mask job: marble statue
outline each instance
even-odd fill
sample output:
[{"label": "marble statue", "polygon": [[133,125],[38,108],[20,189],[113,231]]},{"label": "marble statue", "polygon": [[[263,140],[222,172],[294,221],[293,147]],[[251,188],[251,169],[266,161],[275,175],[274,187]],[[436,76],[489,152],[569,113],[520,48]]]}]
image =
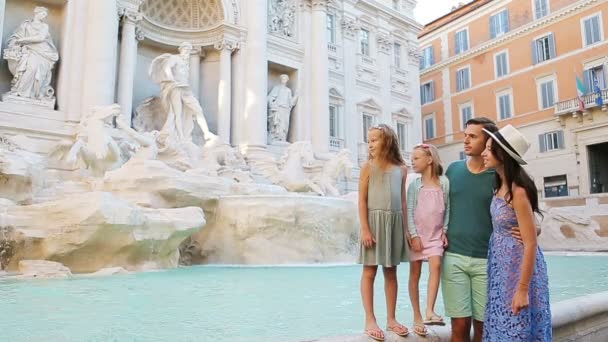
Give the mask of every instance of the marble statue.
[{"label": "marble statue", "polygon": [[125,145],[128,145],[128,149],[130,153],[128,163],[147,160],[153,160],[157,158],[159,152],[159,148],[157,144],[157,138],[159,138],[159,131],[145,132],[138,132],[131,128],[129,124],[124,119],[121,115],[116,118],[117,128],[124,132],[135,141],[135,144],[125,141]]},{"label": "marble statue", "polygon": [[298,96],[293,96],[291,89],[286,86],[286,85],[289,80],[289,76],[285,74],[280,75],[281,85],[275,85],[268,96],[268,129],[272,140],[275,141],[286,142],[289,128],[291,111],[298,99]]},{"label": "marble statue", "polygon": [[294,36],[295,13],[296,9],[295,5],[289,0],[272,0],[269,4],[269,32],[290,38]]},{"label": "marble statue", "polygon": [[53,68],[59,57],[57,50],[52,40],[48,26],[44,21],[48,14],[48,10],[44,7],[35,7],[33,19],[24,21],[10,37],[7,41],[7,47],[4,51],[4,57],[8,62],[9,69],[13,76],[9,96],[31,100],[35,103],[43,104],[52,108],[55,101],[53,88],[50,86]]},{"label": "marble statue", "polygon": [[340,193],[336,186],[340,176],[344,175],[347,180],[352,180],[352,173],[353,163],[351,160],[351,152],[347,149],[342,149],[336,156],[323,164],[323,168],[321,172],[313,177],[312,181],[319,186],[325,196],[339,197]]},{"label": "marble statue", "polygon": [[168,114],[163,126],[160,131],[170,137],[175,139],[180,142],[185,141],[191,142],[194,123],[195,121],[203,132],[206,141],[214,140],[217,136],[209,131],[208,125],[199,102],[193,94],[188,82],[189,74],[189,57],[193,46],[187,42],[183,42],[179,48],[179,54],[163,54],[155,58],[152,62],[149,69],[149,75],[161,87],[160,101],[163,111]]},{"label": "marble statue", "polygon": [[52,156],[69,163],[74,164],[80,161],[84,164],[85,168],[89,170],[93,176],[103,176],[105,172],[120,167],[124,162],[122,151],[119,145],[112,135],[113,126],[112,125],[113,120],[120,114],[120,106],[116,104],[106,106],[96,107],[86,116],[81,120],[75,136],[73,140],[61,140],[51,153]]}]

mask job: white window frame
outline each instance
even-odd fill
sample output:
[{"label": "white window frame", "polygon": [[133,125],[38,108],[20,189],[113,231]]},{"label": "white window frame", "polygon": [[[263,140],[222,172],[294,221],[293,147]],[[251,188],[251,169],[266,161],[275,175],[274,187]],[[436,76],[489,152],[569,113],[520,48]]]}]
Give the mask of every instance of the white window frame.
[{"label": "white window frame", "polygon": [[333,107],[334,109],[334,115],[335,131],[336,135],[332,136],[331,133],[331,111],[329,112],[330,126],[330,137],[341,139],[342,139],[342,122],[341,118],[342,114],[341,107],[339,104],[330,102],[329,107]]},{"label": "white window frame", "polygon": [[[504,49],[494,54],[494,70],[495,78],[498,79],[506,77],[511,73],[510,66],[509,54],[509,50],[508,49]],[[498,68],[497,57],[502,54],[506,54],[506,68],[507,70],[505,74],[501,76],[498,75]]]},{"label": "white window frame", "polygon": [[394,43],[393,41],[393,62],[395,67],[399,69],[401,69],[402,65],[402,44],[399,42],[395,41]]},{"label": "white window frame", "polygon": [[[456,89],[455,89],[457,93],[466,91],[472,88],[472,80],[471,69],[470,65],[466,65],[456,70],[456,78],[455,76],[456,84]],[[468,69],[467,78],[468,76],[467,82],[468,80],[468,87],[458,90],[458,82],[459,81],[458,76],[459,72],[466,69]]]},{"label": "white window frame", "polygon": [[[424,115],[423,120],[424,125],[423,132],[424,140],[431,140],[436,138],[437,136],[437,129],[436,124],[435,113],[431,113],[431,114]],[[428,119],[432,120],[433,126],[433,135],[432,137],[428,137],[427,132],[427,127],[426,123]]]},{"label": "white window frame", "polygon": [[543,16],[542,17],[538,17],[538,13],[536,11],[536,0],[531,0],[533,13],[534,15],[534,19],[537,20],[541,18],[543,18],[547,16],[551,13],[550,0],[546,0],[547,13]]},{"label": "white window frame", "polygon": [[[455,49],[454,51],[455,55],[463,53],[469,50],[470,48],[470,39],[469,28],[467,27],[464,28],[455,32],[454,37],[455,45]],[[466,49],[456,52],[456,41],[457,43],[456,37],[458,34],[459,33],[464,31],[466,31],[466,39],[467,45]]]},{"label": "white window frame", "polygon": [[[557,82],[557,78],[555,74],[553,74],[548,76],[540,77],[536,79],[537,91],[538,106],[539,110],[545,110],[553,108],[558,101],[558,97],[557,90],[558,92]],[[552,82],[553,86],[553,101],[554,101],[553,105],[545,108],[543,108],[542,88],[541,85],[548,82]]]},{"label": "white window frame", "polygon": [[[502,121],[510,119],[514,117],[515,115],[514,101],[513,96],[513,92],[512,88],[508,88],[510,89],[500,90],[502,91],[497,91],[495,96],[496,98],[496,105],[497,121]],[[505,96],[505,95],[509,95],[510,103],[510,115],[509,117],[501,118],[500,101],[500,97]]]},{"label": "white window frame", "polygon": [[[336,42],[336,15],[333,13],[327,13],[326,16],[326,21],[327,19],[326,26],[326,30],[329,35],[328,38],[328,43],[331,44],[335,44]],[[329,32],[330,28],[329,24],[329,20],[330,16],[332,19],[331,32]]]},{"label": "white window frame", "polygon": [[[406,121],[402,120],[395,120],[395,133],[397,134],[399,146],[402,152],[407,152],[408,145],[407,147],[407,145],[408,125]],[[403,135],[401,138],[399,135],[399,125],[403,125]]]},{"label": "white window frame", "polygon": [[465,128],[465,123],[463,115],[463,112],[462,112],[464,108],[470,108],[471,112],[471,118],[475,118],[474,105],[472,101],[467,101],[469,102],[462,103],[458,105],[458,110],[461,130],[464,131],[466,127]]},{"label": "white window frame", "polygon": [[[370,30],[363,28],[360,30],[359,37],[359,52],[364,56],[370,57],[371,55],[371,34]],[[366,34],[366,38],[365,40],[363,39],[364,35],[364,31]],[[366,47],[365,49],[364,47],[364,42]]]},{"label": "white window frame", "polygon": [[[360,113],[361,117],[361,122],[362,126],[360,127],[363,131],[363,143],[368,143],[367,136],[367,131],[370,129],[368,128],[374,126],[376,122],[376,115],[373,115],[375,114],[368,112],[364,111]],[[371,125],[365,129],[365,122],[364,118],[367,116],[371,118]]]},{"label": "white window frame", "polygon": [[[600,12],[596,12],[592,14],[585,17],[581,18],[580,22],[581,28],[582,47],[586,47],[595,45],[600,43],[604,41],[604,37],[603,18],[601,10]],[[596,42],[589,44],[587,44],[586,39],[585,24],[584,26],[585,21],[594,17],[597,16],[599,17],[598,23],[599,21],[600,40]]]}]

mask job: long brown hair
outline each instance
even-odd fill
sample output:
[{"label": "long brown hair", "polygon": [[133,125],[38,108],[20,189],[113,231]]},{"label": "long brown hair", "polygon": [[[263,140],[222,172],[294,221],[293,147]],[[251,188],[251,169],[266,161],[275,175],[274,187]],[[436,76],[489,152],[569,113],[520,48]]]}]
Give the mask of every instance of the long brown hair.
[{"label": "long brown hair", "polygon": [[[380,152],[380,157],[387,160],[391,163],[397,165],[401,165],[406,164],[402,156],[399,146],[399,141],[397,135],[393,129],[386,124],[378,124],[380,125],[373,126],[369,128],[369,131],[376,130],[380,131],[381,135],[382,145],[382,149]],[[369,160],[373,160],[371,154],[369,156]]]}]

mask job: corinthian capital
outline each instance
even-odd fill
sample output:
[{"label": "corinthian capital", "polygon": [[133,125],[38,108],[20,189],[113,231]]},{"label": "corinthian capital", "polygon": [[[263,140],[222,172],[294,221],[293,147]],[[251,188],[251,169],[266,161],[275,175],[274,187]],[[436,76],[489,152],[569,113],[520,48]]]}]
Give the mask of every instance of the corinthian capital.
[{"label": "corinthian capital", "polygon": [[355,18],[343,17],[342,22],[341,20],[341,25],[343,33],[347,38],[353,39],[355,38],[360,27]]},{"label": "corinthian capital", "polygon": [[313,10],[326,10],[328,6],[329,5],[334,3],[334,0],[309,0]]},{"label": "corinthian capital", "polygon": [[214,48],[217,50],[227,50],[231,52],[239,48],[239,42],[233,39],[222,39],[217,41],[214,44]]},{"label": "corinthian capital", "polygon": [[378,33],[377,36],[377,42],[380,52],[389,53],[391,49],[392,46],[392,42],[387,34],[382,33]]}]

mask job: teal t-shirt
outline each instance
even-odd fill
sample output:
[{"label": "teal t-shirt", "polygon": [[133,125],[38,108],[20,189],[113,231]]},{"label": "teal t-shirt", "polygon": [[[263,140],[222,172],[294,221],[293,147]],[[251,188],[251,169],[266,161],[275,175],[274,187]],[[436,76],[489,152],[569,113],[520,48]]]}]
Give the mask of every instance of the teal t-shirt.
[{"label": "teal t-shirt", "polygon": [[478,174],[471,173],[467,168],[466,161],[455,161],[447,168],[446,175],[450,183],[450,212],[447,236],[449,242],[447,251],[452,253],[477,258],[487,258],[489,240],[492,232],[492,222],[490,212],[490,208],[495,180],[495,170],[488,170]]}]

